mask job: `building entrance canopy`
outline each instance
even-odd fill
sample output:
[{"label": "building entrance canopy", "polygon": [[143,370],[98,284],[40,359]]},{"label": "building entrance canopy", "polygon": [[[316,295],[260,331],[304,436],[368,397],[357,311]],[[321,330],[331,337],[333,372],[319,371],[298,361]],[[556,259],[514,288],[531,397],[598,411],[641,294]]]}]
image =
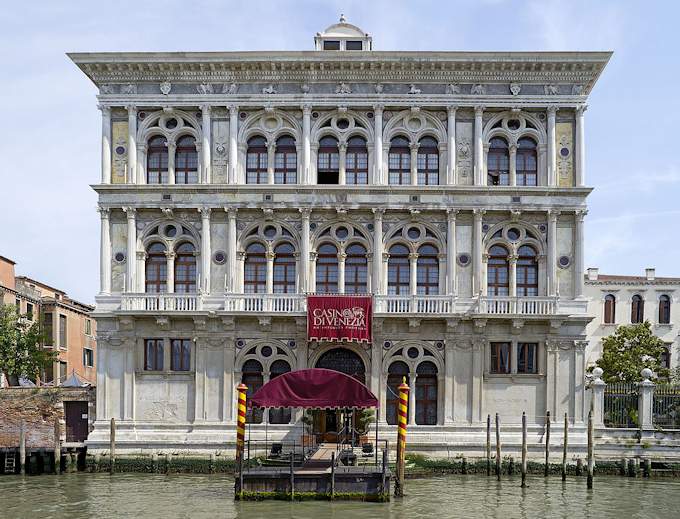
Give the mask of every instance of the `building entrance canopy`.
[{"label": "building entrance canopy", "polygon": [[248,402],[249,407],[280,407],[330,409],[343,408],[370,408],[379,406],[379,401],[365,385],[348,375],[334,370],[318,368],[313,368],[289,372],[278,376],[260,388]]}]

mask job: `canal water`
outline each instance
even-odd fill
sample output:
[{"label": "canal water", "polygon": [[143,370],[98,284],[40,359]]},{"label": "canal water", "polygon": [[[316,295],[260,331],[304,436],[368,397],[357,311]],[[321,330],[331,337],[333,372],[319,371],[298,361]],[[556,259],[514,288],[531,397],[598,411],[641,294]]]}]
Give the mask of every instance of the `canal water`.
[{"label": "canal water", "polygon": [[233,479],[227,476],[118,474],[114,475],[78,473],[59,476],[44,476],[28,477],[0,476],[0,518],[27,519],[193,518],[335,519],[388,518],[410,519],[427,518],[473,518],[477,519],[548,518],[580,519],[585,518],[647,519],[680,517],[680,481],[669,479],[633,479],[611,476],[596,477],[594,491],[587,491],[585,478],[573,478],[564,483],[558,478],[529,477],[527,489],[520,489],[518,478],[508,478],[499,483],[495,479],[477,475],[466,476],[454,475],[407,481],[405,498],[388,503],[322,502],[293,503],[274,501],[235,503],[233,499]]}]

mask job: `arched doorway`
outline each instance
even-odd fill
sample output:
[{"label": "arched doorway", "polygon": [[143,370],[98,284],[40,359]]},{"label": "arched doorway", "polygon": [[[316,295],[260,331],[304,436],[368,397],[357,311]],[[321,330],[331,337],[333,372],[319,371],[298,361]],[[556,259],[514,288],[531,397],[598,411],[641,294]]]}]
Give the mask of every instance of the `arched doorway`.
[{"label": "arched doorway", "polygon": [[[363,359],[355,352],[345,347],[337,347],[323,353],[316,362],[315,367],[333,370],[346,374],[365,384],[366,380],[366,369]],[[354,418],[355,411],[345,412],[338,410],[321,410],[312,412],[313,431],[319,441],[334,442],[338,441],[340,432],[351,423],[355,422]]]}]

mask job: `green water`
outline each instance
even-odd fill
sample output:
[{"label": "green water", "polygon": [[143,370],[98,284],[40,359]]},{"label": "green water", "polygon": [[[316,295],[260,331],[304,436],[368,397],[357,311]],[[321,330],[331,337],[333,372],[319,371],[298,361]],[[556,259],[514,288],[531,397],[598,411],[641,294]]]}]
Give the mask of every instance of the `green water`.
[{"label": "green water", "polygon": [[118,474],[114,475],[81,473],[58,476],[40,476],[34,477],[0,476],[0,518],[24,519],[137,518],[267,518],[322,519],[326,518],[361,519],[397,518],[410,519],[437,517],[486,519],[537,518],[617,518],[680,518],[680,481],[668,479],[634,479],[612,476],[596,477],[594,490],[587,491],[584,478],[573,478],[564,483],[558,478],[529,477],[527,489],[520,489],[518,478],[507,478],[498,484],[493,477],[453,475],[406,481],[406,498],[385,504],[344,502],[310,502],[294,503],[273,501],[237,503],[233,501],[233,479],[227,476]]}]

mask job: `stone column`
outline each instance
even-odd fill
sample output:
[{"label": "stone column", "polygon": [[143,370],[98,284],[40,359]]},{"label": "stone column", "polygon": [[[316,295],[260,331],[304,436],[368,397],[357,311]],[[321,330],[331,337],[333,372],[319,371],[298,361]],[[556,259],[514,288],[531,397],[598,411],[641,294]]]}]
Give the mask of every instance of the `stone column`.
[{"label": "stone column", "polygon": [[338,149],[339,147],[339,179],[338,181],[339,185],[346,185],[346,157],[347,145],[344,143],[340,143]]},{"label": "stone column", "polygon": [[456,218],[458,210],[449,208],[447,211],[447,251],[446,268],[447,274],[446,293],[449,295],[455,295],[457,291],[456,288]]},{"label": "stone column", "polygon": [[374,174],[373,185],[383,185],[385,182],[383,176],[383,116],[384,104],[373,105],[374,113]]},{"label": "stone column", "polygon": [[311,174],[310,170],[311,154],[311,115],[312,107],[308,104],[302,105],[303,115],[303,162],[301,184],[311,184]]},{"label": "stone column", "polygon": [[137,108],[133,105],[127,106],[128,114],[128,140],[127,175],[126,181],[131,184],[140,183],[142,179],[136,177],[137,157],[137,145],[136,141],[137,127]]},{"label": "stone column", "polygon": [[207,104],[201,105],[202,121],[202,143],[201,147],[202,167],[202,172],[200,182],[206,184],[211,182],[211,107]]},{"label": "stone column", "polygon": [[268,250],[265,255],[267,264],[266,265],[266,294],[273,294],[273,268],[275,255],[272,250]]},{"label": "stone column", "polygon": [[100,254],[100,293],[106,295],[111,293],[111,249],[110,226],[110,211],[108,208],[100,207],[98,209],[101,219],[101,231]]},{"label": "stone column", "polygon": [[548,339],[545,344],[546,356],[546,382],[545,386],[546,390],[546,410],[550,411],[552,416],[556,416],[558,402],[559,372],[558,368],[559,362],[559,347],[556,339]]},{"label": "stone column", "polygon": [[484,106],[476,106],[474,109],[475,114],[474,133],[474,185],[484,185],[484,159],[483,136],[483,116]]},{"label": "stone column", "polygon": [[485,211],[481,209],[473,209],[473,216],[474,221],[473,226],[473,296],[481,294],[482,288],[482,256],[483,252],[482,247],[482,219]]},{"label": "stone column", "polygon": [[235,184],[239,183],[238,174],[238,147],[237,143],[238,135],[238,106],[234,105],[228,106],[230,118],[229,131],[229,165],[228,182],[231,184]]},{"label": "stone column", "polygon": [[653,406],[652,408],[655,385],[650,379],[653,374],[649,368],[645,368],[640,372],[643,379],[638,385],[638,417],[641,430],[646,431],[653,431]]},{"label": "stone column", "polygon": [[587,109],[587,105],[583,104],[578,107],[576,111],[576,125],[575,168],[575,186],[585,186],[585,138],[584,117],[584,113]]},{"label": "stone column", "polygon": [[310,265],[309,272],[310,270],[308,281],[308,292],[313,293],[316,291],[316,264],[317,254],[315,251],[311,251],[309,257]]},{"label": "stone column", "polygon": [[516,158],[517,148],[515,144],[512,144],[509,148],[509,185],[513,186],[517,186],[516,171]]},{"label": "stone column", "polygon": [[345,293],[345,263],[347,254],[343,252],[339,252],[337,256],[338,258],[338,291],[341,295]]},{"label": "stone column", "polygon": [[548,281],[548,296],[554,296],[557,294],[557,269],[556,265],[557,235],[557,219],[560,213],[559,211],[553,210],[548,210],[548,222],[549,220],[548,233],[547,269]]},{"label": "stone column", "polygon": [[511,297],[517,297],[516,276],[516,268],[517,264],[518,256],[517,254],[510,254],[508,260],[509,258],[509,293]]},{"label": "stone column", "polygon": [[174,272],[176,254],[174,251],[170,250],[166,252],[166,271],[167,269],[166,279],[167,293],[174,293],[175,271]]},{"label": "stone column", "polygon": [[457,183],[456,159],[457,161],[456,152],[457,152],[456,145],[456,116],[457,106],[450,106],[447,108],[448,118],[447,124],[448,138],[447,150],[448,156],[448,163],[446,184],[453,185]]},{"label": "stone column", "polygon": [[418,253],[410,253],[408,257],[409,257],[410,269],[410,295],[417,295],[417,263]]},{"label": "stone column", "polygon": [[310,246],[311,242],[310,235],[310,223],[311,209],[301,208],[299,210],[302,216],[301,245],[300,288],[300,292],[305,293],[309,291],[310,284],[309,282],[310,270],[309,266],[310,262]]},{"label": "stone column", "polygon": [[275,159],[276,143],[274,142],[270,142],[267,147],[267,184],[274,184],[274,175]]},{"label": "stone column", "polygon": [[126,274],[125,292],[135,292],[135,279],[136,277],[135,270],[137,258],[136,249],[136,209],[132,207],[124,207],[123,210],[126,214],[127,218],[127,229]]},{"label": "stone column", "polygon": [[582,210],[575,212],[574,235],[574,298],[584,297],[584,247],[585,243],[584,232],[584,218],[588,211]]},{"label": "stone column", "polygon": [[237,272],[236,235],[237,231],[236,224],[237,208],[226,208],[228,225],[227,232],[227,277],[226,288],[228,292],[232,293],[236,292],[236,286]]},{"label": "stone column", "polygon": [[472,346],[472,371],[472,408],[471,419],[472,423],[481,423],[484,409],[483,392],[484,381],[483,379],[484,363],[483,356],[485,341],[481,339],[474,339]]},{"label": "stone column", "polygon": [[555,147],[556,131],[556,117],[557,107],[551,106],[547,110],[547,136],[548,140],[547,147],[547,168],[548,186],[557,186],[556,155]]},{"label": "stone column", "polygon": [[381,208],[373,208],[374,218],[373,243],[373,262],[372,266],[373,270],[372,281],[372,293],[378,295],[383,293],[382,272],[383,250],[383,217],[385,210]]},{"label": "stone column", "polygon": [[410,144],[410,172],[411,180],[410,185],[414,186],[418,185],[418,160],[417,162],[419,144],[416,142]]},{"label": "stone column", "polygon": [[573,419],[575,423],[583,423],[585,415],[585,370],[586,366],[585,355],[585,351],[588,345],[588,341],[582,341],[578,340],[574,342],[573,354],[574,370],[574,414]]},{"label": "stone column", "polygon": [[102,138],[101,171],[101,184],[111,184],[111,108],[107,106],[101,105],[99,107],[102,113]]},{"label": "stone column", "polygon": [[175,166],[176,144],[175,142],[167,142],[168,154],[168,184],[175,184],[176,182]]},{"label": "stone column", "polygon": [[211,209],[208,207],[203,207],[199,209],[201,216],[201,286],[199,290],[205,293],[210,293],[211,288],[210,277],[211,235],[210,219]]},{"label": "stone column", "polygon": [[604,412],[604,393],[606,384],[602,379],[603,371],[600,367],[595,367],[592,372],[593,378],[592,382],[590,384],[593,413],[593,421],[595,428],[604,427],[604,422],[603,418]]}]

